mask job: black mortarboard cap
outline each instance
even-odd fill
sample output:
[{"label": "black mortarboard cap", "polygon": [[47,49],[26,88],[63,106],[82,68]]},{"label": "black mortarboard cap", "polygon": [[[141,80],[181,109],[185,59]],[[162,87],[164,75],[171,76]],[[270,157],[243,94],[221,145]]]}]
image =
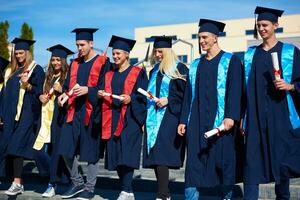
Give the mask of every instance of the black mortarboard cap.
[{"label": "black mortarboard cap", "polygon": [[74,52],[64,46],[60,44],[56,44],[58,45],[55,45],[51,47],[50,46],[47,50],[51,52],[52,52],[51,58],[52,57],[68,58],[67,57],[68,55],[73,54],[74,54]]},{"label": "black mortarboard cap", "polygon": [[200,19],[199,23],[199,27],[200,27],[198,32],[200,33],[201,32],[208,32],[212,33],[216,35],[219,35],[220,32],[223,32],[226,24],[221,22],[208,19]]},{"label": "black mortarboard cap", "polygon": [[172,37],[164,36],[153,36],[150,38],[154,38],[154,48],[171,48],[172,46]]},{"label": "black mortarboard cap", "polygon": [[99,29],[95,28],[77,28],[72,31],[72,32],[76,33],[76,40],[86,40],[93,41],[93,33],[97,31]]},{"label": "black mortarboard cap", "polygon": [[279,10],[270,8],[262,7],[257,6],[254,13],[257,14],[258,14],[257,21],[266,20],[276,23],[278,22],[278,17],[282,17],[280,16],[282,15],[284,11],[283,10]]},{"label": "black mortarboard cap", "polygon": [[113,34],[109,43],[109,47],[112,47],[114,49],[119,49],[123,50],[127,52],[130,52],[133,48],[136,42],[137,41],[133,40],[117,36],[114,35]]},{"label": "black mortarboard cap", "polygon": [[13,38],[15,39],[11,42],[15,44],[15,45],[14,49],[17,50],[29,50],[30,46],[36,42],[34,40],[30,40],[18,38]]}]

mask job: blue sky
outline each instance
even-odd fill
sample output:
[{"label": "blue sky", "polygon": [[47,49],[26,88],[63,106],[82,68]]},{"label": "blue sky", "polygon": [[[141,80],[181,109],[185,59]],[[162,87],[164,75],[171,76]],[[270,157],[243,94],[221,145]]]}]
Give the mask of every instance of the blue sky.
[{"label": "blue sky", "polygon": [[68,47],[72,50],[76,51],[75,40],[74,34],[70,33],[75,27],[87,27],[100,28],[94,35],[95,46],[102,49],[106,48],[112,34],[130,38],[134,38],[134,28],[138,27],[160,25],[197,22],[201,18],[209,18],[218,20],[227,19],[233,19],[253,17],[253,11],[257,5],[276,8],[285,10],[285,14],[293,14],[300,13],[300,0],[260,0],[216,0],[212,1],[194,0],[153,0],[149,1],[115,0],[80,0],[0,0],[0,21],[8,20],[10,24],[9,35],[10,40],[20,35],[20,29],[23,22],[27,22],[34,30],[34,39],[37,40],[35,47],[35,60],[42,65],[47,64],[51,54],[45,50],[47,48],[58,43],[60,43]]}]

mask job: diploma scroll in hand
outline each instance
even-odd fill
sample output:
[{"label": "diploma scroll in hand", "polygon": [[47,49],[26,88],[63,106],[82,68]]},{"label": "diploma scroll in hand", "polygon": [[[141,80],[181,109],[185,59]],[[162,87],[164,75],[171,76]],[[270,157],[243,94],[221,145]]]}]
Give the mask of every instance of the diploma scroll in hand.
[{"label": "diploma scroll in hand", "polygon": [[64,104],[69,98],[69,97],[73,95],[73,92],[74,88],[79,87],[79,84],[75,84],[77,85],[73,85],[75,86],[70,90],[69,91],[64,93],[65,95],[61,102],[62,105],[64,105]]},{"label": "diploma scroll in hand", "polygon": [[124,97],[122,97],[118,95],[113,94],[105,92],[103,92],[103,95],[106,96],[111,96],[113,98],[121,100],[120,101],[124,100]]},{"label": "diploma scroll in hand", "polygon": [[219,135],[220,133],[220,132],[224,131],[225,127],[224,124],[222,124],[217,128],[213,129],[209,131],[204,134],[204,137],[207,139],[215,135]]},{"label": "diploma scroll in hand", "polygon": [[[50,98],[52,95],[54,91],[54,88],[52,87],[47,94],[48,97]],[[54,83],[54,84],[58,82],[59,81],[59,77]]]},{"label": "diploma scroll in hand", "polygon": [[281,71],[279,67],[278,55],[277,52],[272,52],[274,53],[271,53],[273,67],[274,69],[275,79],[277,80],[281,79]]},{"label": "diploma scroll in hand", "polygon": [[143,88],[138,88],[137,91],[150,99],[154,100],[155,102],[159,100],[158,98],[154,96],[151,92],[148,91],[148,92],[142,89]]}]

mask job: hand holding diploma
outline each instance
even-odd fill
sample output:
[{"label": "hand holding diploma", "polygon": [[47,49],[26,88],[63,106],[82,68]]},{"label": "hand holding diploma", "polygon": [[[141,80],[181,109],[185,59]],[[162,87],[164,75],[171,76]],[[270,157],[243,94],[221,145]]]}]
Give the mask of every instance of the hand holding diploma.
[{"label": "hand holding diploma", "polygon": [[154,100],[156,103],[159,99],[158,98],[154,96],[151,92],[148,91],[148,92],[142,89],[143,88],[138,88],[137,91],[150,99]]},{"label": "hand holding diploma", "polygon": [[124,96],[123,98],[121,94],[121,96],[105,92],[104,90],[99,90],[98,93],[98,97],[101,98],[106,96],[111,97],[116,99],[120,99],[118,100],[123,101],[124,100]]},{"label": "hand holding diploma", "polygon": [[209,131],[204,134],[204,138],[208,139],[209,138],[215,135],[218,135],[218,137],[223,130],[224,132],[225,127],[223,123],[217,128],[213,129]]},{"label": "hand holding diploma", "polygon": [[275,76],[276,81],[277,80],[281,79],[281,71],[279,67],[278,55],[277,52],[274,52],[272,53],[271,54],[273,67]]},{"label": "hand holding diploma", "polygon": [[76,84],[72,89],[67,92],[66,92],[59,96],[58,100],[58,104],[62,107],[64,104],[69,98],[69,97],[73,95],[74,91],[74,89],[80,87],[79,84]]},{"label": "hand holding diploma", "polygon": [[229,118],[225,118],[222,123],[218,128],[212,129],[212,130],[205,133],[204,136],[207,139],[212,136],[215,135],[219,136],[222,131],[227,131],[231,129],[234,125],[234,120],[233,120]]}]

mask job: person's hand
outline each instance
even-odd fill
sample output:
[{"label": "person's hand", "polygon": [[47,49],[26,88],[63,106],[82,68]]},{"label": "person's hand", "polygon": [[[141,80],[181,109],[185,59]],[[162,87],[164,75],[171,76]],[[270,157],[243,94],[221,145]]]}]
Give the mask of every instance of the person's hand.
[{"label": "person's hand", "polygon": [[104,93],[106,91],[102,90],[98,90],[97,94],[98,96],[98,98],[103,98],[105,96]]},{"label": "person's hand", "polygon": [[224,124],[224,131],[227,131],[231,129],[234,125],[234,120],[233,120],[229,118],[225,118],[222,123]]},{"label": "person's hand", "polygon": [[39,96],[39,100],[44,104],[48,102],[49,100],[49,98],[47,94],[43,94]]},{"label": "person's hand", "polygon": [[75,86],[73,89],[73,94],[78,97],[84,95],[86,95],[88,92],[88,87],[86,86]]},{"label": "person's hand", "polygon": [[124,99],[120,101],[124,104],[129,104],[131,101],[131,97],[129,95],[123,94],[119,96],[123,98]]},{"label": "person's hand", "polygon": [[23,86],[26,87],[28,86],[26,85],[30,84],[28,82],[29,78],[27,74],[28,73],[24,74],[21,74],[21,76],[20,80]]},{"label": "person's hand", "polygon": [[61,107],[63,107],[62,101],[67,95],[64,93],[62,94],[58,97],[58,105]]},{"label": "person's hand", "polygon": [[166,97],[161,97],[163,98],[159,98],[156,102],[156,105],[159,107],[163,107],[167,105],[168,103],[168,98]]},{"label": "person's hand", "polygon": [[179,124],[177,130],[177,131],[180,136],[184,136],[186,131],[186,125],[184,124]]},{"label": "person's hand", "polygon": [[54,90],[60,93],[62,93],[62,87],[59,82],[55,82],[57,83],[54,83],[53,88]]},{"label": "person's hand", "polygon": [[287,91],[294,90],[294,85],[287,83],[286,83],[284,79],[278,79],[273,81],[276,88],[276,89],[281,90]]}]

